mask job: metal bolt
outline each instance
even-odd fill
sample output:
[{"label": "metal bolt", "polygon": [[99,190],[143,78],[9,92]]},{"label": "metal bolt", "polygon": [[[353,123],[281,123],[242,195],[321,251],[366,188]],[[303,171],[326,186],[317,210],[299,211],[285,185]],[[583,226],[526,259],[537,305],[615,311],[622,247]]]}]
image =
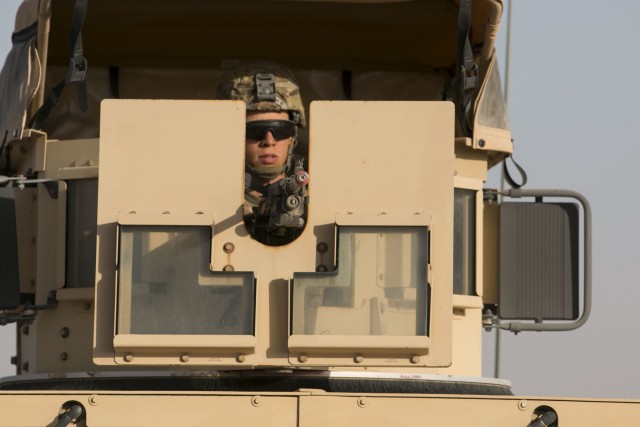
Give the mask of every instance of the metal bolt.
[{"label": "metal bolt", "polygon": [[188,354],[184,354],[180,356],[180,361],[184,363],[185,363],[189,362],[190,358]]},{"label": "metal bolt", "polygon": [[245,362],[245,355],[241,354],[239,354],[236,358],[236,359],[238,363],[242,363]]},{"label": "metal bolt", "polygon": [[232,265],[228,264],[223,267],[223,271],[228,272],[232,272],[234,271],[234,267]]},{"label": "metal bolt", "polygon": [[96,406],[98,403],[97,395],[90,395],[88,399],[89,404],[93,406]]},{"label": "metal bolt", "polygon": [[486,143],[484,139],[479,139],[478,142],[478,146],[480,147],[484,147]]},{"label": "metal bolt", "polygon": [[228,242],[223,245],[223,251],[228,254],[233,252],[235,248],[235,246],[233,243],[229,242]]},{"label": "metal bolt", "polygon": [[253,396],[251,400],[252,405],[256,407],[260,406],[262,400],[260,396]]},{"label": "metal bolt", "polygon": [[363,397],[361,397],[357,399],[357,403],[359,407],[364,408],[367,404],[367,402],[365,398]]},{"label": "metal bolt", "polygon": [[416,355],[412,355],[414,356],[411,356],[410,361],[412,364],[416,364],[420,362],[420,357]]},{"label": "metal bolt", "polygon": [[528,406],[528,402],[525,400],[520,400],[518,403],[518,408],[523,411],[526,410],[527,406]]},{"label": "metal bolt", "polygon": [[68,353],[66,352],[62,352],[59,357],[61,359],[59,360],[66,361],[68,358]]},{"label": "metal bolt", "polygon": [[362,363],[364,361],[364,357],[360,355],[358,355],[354,357],[354,362],[357,363]]},{"label": "metal bolt", "polygon": [[126,362],[132,362],[134,359],[134,357],[130,352],[123,357],[123,360]]},{"label": "metal bolt", "polygon": [[316,269],[317,272],[327,272],[328,270],[327,266],[326,266],[322,264],[320,265],[318,265]]},{"label": "metal bolt", "polygon": [[326,253],[328,250],[328,244],[324,242],[321,242],[317,244],[317,251],[322,254]]},{"label": "metal bolt", "polygon": [[298,360],[301,363],[306,363],[308,359],[306,355],[299,355]]},{"label": "metal bolt", "polygon": [[68,337],[70,332],[68,327],[62,327],[60,331],[60,335],[62,338],[66,338]]}]

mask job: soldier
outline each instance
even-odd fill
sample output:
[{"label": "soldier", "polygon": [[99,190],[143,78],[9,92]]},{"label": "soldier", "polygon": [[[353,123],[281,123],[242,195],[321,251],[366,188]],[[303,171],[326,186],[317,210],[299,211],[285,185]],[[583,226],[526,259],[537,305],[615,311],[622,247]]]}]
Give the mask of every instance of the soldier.
[{"label": "soldier", "polygon": [[263,243],[271,245],[281,245],[290,242],[300,234],[304,225],[304,205],[306,201],[306,182],[301,174],[301,162],[296,165],[296,176],[301,186],[296,186],[295,179],[284,185],[293,163],[293,150],[297,143],[297,128],[306,127],[305,113],[299,89],[290,71],[279,65],[268,62],[247,62],[239,64],[224,74],[218,89],[217,99],[243,100],[246,104],[245,187],[245,198],[244,209],[245,223],[252,236]]}]

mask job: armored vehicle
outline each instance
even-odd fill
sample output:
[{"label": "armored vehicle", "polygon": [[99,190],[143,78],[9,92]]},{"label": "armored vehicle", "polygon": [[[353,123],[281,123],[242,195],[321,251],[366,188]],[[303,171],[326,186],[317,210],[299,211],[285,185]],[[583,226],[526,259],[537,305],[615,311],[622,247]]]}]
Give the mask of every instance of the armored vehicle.
[{"label": "armored vehicle", "polygon": [[[145,426],[221,424],[237,426],[417,425],[534,426],[602,424],[638,425],[640,402],[514,396],[508,381],[481,377],[482,330],[557,331],[576,329],[588,319],[591,303],[591,216],[588,200],[574,191],[523,189],[513,178],[510,190],[485,189],[488,170],[509,158],[513,150],[494,45],[502,13],[501,0],[335,0],[331,1],[209,0],[24,0],[18,12],[11,50],[0,75],[0,322],[17,326],[16,375],[0,380],[0,426]],[[249,143],[291,138],[298,144],[284,156],[299,159],[275,179],[253,182]],[[242,64],[267,61],[292,71],[286,95],[279,91],[282,76],[257,68],[245,88],[256,103],[244,96],[237,79],[229,96],[219,96],[230,74]],[[258,109],[260,102],[278,104],[287,115]],[[257,206],[246,205],[249,191],[259,192]]]}]

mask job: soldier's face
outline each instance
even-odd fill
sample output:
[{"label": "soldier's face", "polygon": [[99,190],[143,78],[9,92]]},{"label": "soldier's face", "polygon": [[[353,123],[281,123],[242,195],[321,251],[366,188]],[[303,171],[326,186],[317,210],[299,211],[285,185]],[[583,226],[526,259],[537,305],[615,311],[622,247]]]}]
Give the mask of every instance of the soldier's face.
[{"label": "soldier's face", "polygon": [[[246,139],[245,158],[246,163],[252,167],[267,166],[279,166],[284,167],[287,158],[289,147],[293,139],[289,137],[279,140],[275,138],[272,132],[266,132],[261,139]],[[288,112],[247,112],[247,122],[262,120],[289,120]]]}]

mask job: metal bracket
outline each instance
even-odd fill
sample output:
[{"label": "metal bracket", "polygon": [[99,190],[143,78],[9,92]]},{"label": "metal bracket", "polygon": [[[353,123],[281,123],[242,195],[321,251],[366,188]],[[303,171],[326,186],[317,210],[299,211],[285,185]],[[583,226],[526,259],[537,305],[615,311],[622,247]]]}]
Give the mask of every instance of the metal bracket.
[{"label": "metal bracket", "polygon": [[275,82],[273,74],[267,73],[259,73],[255,75],[256,90],[257,102],[265,101],[269,101],[274,102],[276,99],[276,95]]},{"label": "metal bracket", "polygon": [[12,313],[0,312],[0,325],[4,326],[10,323],[21,321],[30,322],[34,320],[39,310],[50,309],[54,308],[58,305],[58,301],[56,297],[56,291],[54,290],[49,292],[46,304],[42,305],[36,305],[29,302],[25,303],[21,312],[16,314]]}]

